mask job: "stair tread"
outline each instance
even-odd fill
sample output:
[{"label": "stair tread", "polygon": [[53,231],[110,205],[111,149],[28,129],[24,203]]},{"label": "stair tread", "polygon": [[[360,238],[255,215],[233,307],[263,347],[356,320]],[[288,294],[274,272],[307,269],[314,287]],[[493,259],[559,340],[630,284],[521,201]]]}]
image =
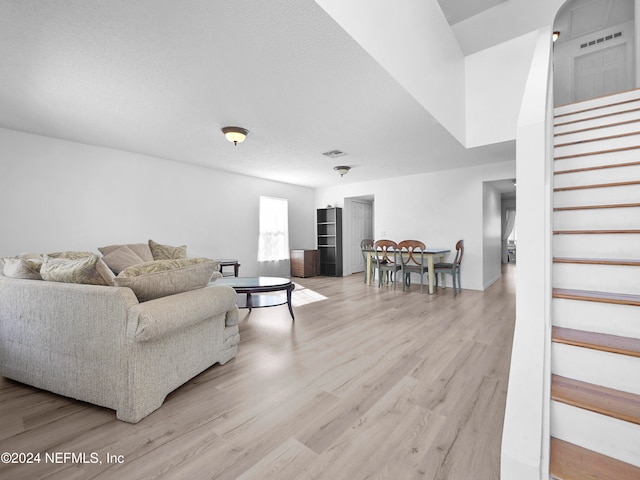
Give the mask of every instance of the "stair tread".
[{"label": "stair tread", "polygon": [[586,167],[576,168],[561,170],[557,170],[553,172],[555,176],[556,175],[575,173],[597,170],[601,170],[617,168],[629,167],[636,166],[640,165],[640,161],[635,161],[631,162],[628,162],[611,164],[597,165]]},{"label": "stair tread", "polygon": [[586,229],[584,230],[554,230],[553,234],[640,234],[640,230],[636,229],[616,229],[612,230],[590,229]]},{"label": "stair tread", "polygon": [[580,140],[577,140],[564,143],[560,143],[553,145],[557,148],[560,147],[564,147],[574,145],[579,145],[593,142],[609,140],[617,139],[632,136],[640,135],[640,132],[636,131],[634,132],[630,132],[619,134],[610,135],[601,137],[592,137]]},{"label": "stair tread", "polygon": [[572,154],[554,157],[554,160],[561,160],[566,159],[583,157],[587,156],[614,153],[639,149],[640,145],[635,146],[621,147],[617,148],[594,151],[589,152]]},{"label": "stair tread", "polygon": [[560,480],[636,480],[640,478],[640,468],[613,458],[589,450],[553,437],[551,441],[550,472],[553,478]]},{"label": "stair tread", "polygon": [[626,120],[628,121],[617,122],[591,127],[575,130],[565,131],[567,132],[554,133],[554,136],[557,137],[573,134],[582,133],[589,131],[597,130],[625,125],[633,123],[640,122],[640,119]]},{"label": "stair tread", "polygon": [[553,211],[579,210],[590,209],[597,209],[620,208],[631,208],[640,207],[640,203],[627,203],[623,204],[611,204],[589,205],[584,205],[561,207],[555,207]]},{"label": "stair tread", "polygon": [[[554,127],[562,126],[594,120],[597,120],[618,115],[632,113],[640,111],[640,107],[627,110],[621,110],[614,112],[588,117],[572,120],[566,121],[562,121],[559,123],[554,123]],[[582,112],[573,112],[570,114],[564,114],[561,116],[568,116]],[[555,119],[563,120],[558,115]]]},{"label": "stair tread", "polygon": [[599,188],[618,187],[623,186],[640,185],[640,180],[632,180],[630,181],[618,182],[614,182],[599,184],[592,184],[578,185],[562,187],[558,187],[554,188],[554,192],[565,191],[577,190]]},{"label": "stair tread", "polygon": [[[617,101],[609,103],[605,103],[601,105],[595,105],[593,106],[570,111],[565,113],[556,113],[559,108],[568,106],[569,105],[564,105],[554,108],[554,118],[558,118],[566,116],[598,110],[611,107],[625,105],[636,102],[640,101],[640,97],[633,97],[626,100]],[[584,102],[576,102],[570,105],[577,107]],[[632,92],[639,89],[633,89],[628,92]],[[586,101],[589,102],[595,99],[591,99]],[[627,93],[625,92],[619,92],[622,93]],[[603,96],[602,98],[607,97]],[[617,96],[618,94],[614,94]]]},{"label": "stair tread", "polygon": [[640,358],[640,339],[584,331],[554,326],[552,329],[552,341],[554,342],[597,350]]},{"label": "stair tread", "polygon": [[609,265],[632,266],[640,266],[640,260],[634,259],[616,259],[594,258],[561,257],[554,257],[554,263],[587,264],[598,265]]},{"label": "stair tread", "polygon": [[592,291],[569,289],[553,288],[553,298],[560,298],[607,303],[621,304],[625,305],[640,306],[640,295],[627,294]]},{"label": "stair tread", "polygon": [[634,394],[584,382],[552,374],[551,396],[553,400],[632,423],[640,425],[640,396]]}]

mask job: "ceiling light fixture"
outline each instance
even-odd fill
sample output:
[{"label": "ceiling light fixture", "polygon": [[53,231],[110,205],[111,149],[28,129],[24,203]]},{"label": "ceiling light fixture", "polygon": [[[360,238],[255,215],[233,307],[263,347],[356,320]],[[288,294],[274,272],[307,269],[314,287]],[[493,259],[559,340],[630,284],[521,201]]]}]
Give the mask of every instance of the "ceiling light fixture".
[{"label": "ceiling light fixture", "polygon": [[231,126],[222,128],[222,131],[227,139],[235,145],[244,141],[249,132],[246,128]]},{"label": "ceiling light fixture", "polygon": [[351,167],[349,166],[335,166],[334,169],[341,177],[348,173],[350,171]]},{"label": "ceiling light fixture", "polygon": [[557,41],[560,35],[560,32],[558,31],[554,31],[552,35],[552,41],[555,42]]}]

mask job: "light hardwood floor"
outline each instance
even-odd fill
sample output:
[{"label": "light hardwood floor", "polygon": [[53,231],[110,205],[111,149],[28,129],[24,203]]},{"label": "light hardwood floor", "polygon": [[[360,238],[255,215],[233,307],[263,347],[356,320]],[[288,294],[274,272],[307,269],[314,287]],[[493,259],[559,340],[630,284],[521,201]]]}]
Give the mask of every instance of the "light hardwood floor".
[{"label": "light hardwood floor", "polygon": [[[169,395],[160,409],[133,426],[116,420],[113,411],[78,402],[0,378],[0,452],[41,452],[42,462],[35,465],[0,465],[0,478],[5,479],[250,479],[405,479],[490,480],[499,478],[499,456],[515,311],[515,268],[505,267],[502,279],[484,292],[465,290],[454,298],[451,289],[439,289],[435,295],[421,294],[417,285],[409,292],[363,285],[361,274],[343,278],[316,277],[297,280],[296,300],[327,298],[295,307],[296,320],[293,324],[285,306],[241,312],[241,341],[238,357],[224,366],[214,366]],[[45,452],[69,452],[90,454],[96,452],[101,464],[45,463]],[[122,463],[106,464],[106,453],[121,456]]]}]

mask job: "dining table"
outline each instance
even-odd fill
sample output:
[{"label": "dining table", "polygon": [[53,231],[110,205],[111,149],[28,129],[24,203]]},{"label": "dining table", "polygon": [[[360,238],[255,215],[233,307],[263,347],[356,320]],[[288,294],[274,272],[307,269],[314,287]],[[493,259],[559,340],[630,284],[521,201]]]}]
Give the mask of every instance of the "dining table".
[{"label": "dining table", "polygon": [[[432,247],[424,249],[424,257],[427,262],[428,272],[428,293],[433,295],[435,282],[434,264],[443,260],[452,250],[445,248],[434,248]],[[372,278],[372,266],[376,252],[373,250],[362,250],[366,257],[366,267],[365,272],[367,285],[371,284]],[[397,251],[397,256],[402,255],[406,260],[409,256],[409,252],[405,251]],[[420,258],[420,251],[414,251],[414,258]],[[393,252],[389,252],[389,257],[393,257]]]}]

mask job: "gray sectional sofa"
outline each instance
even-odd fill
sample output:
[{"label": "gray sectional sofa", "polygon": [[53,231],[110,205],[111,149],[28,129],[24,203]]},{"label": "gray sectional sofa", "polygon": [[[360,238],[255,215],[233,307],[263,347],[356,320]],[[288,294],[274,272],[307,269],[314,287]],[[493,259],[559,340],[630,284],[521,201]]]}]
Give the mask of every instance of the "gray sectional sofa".
[{"label": "gray sectional sofa", "polygon": [[239,339],[236,294],[231,287],[213,285],[140,301],[133,289],[125,286],[93,285],[6,277],[0,269],[0,375],[59,394],[115,410],[117,418],[127,422],[136,423],[161,406],[166,396],[176,388],[216,363],[223,364],[236,356]]}]

